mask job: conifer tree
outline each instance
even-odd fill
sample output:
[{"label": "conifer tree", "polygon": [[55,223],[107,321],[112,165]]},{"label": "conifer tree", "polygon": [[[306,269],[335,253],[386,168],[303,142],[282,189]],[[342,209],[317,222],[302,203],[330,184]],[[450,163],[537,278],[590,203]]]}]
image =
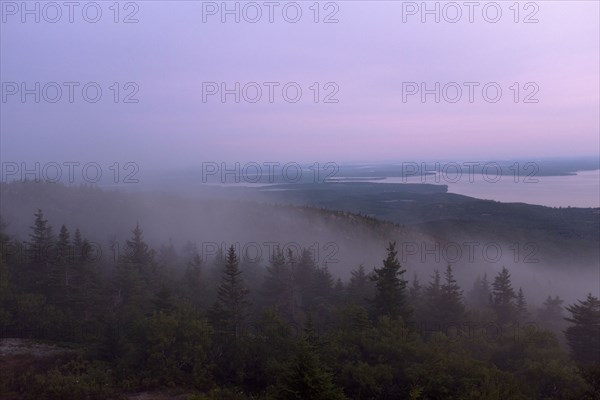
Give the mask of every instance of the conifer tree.
[{"label": "conifer tree", "polygon": [[478,275],[469,294],[469,304],[476,308],[482,308],[486,307],[490,305],[490,298],[489,300],[491,294],[489,280],[488,282],[487,274],[484,274],[483,279]]},{"label": "conifer tree", "polygon": [[83,257],[84,257],[83,252],[83,240],[79,228],[76,228],[73,239],[72,244],[73,248],[73,252],[74,262],[80,262]]},{"label": "conifer tree", "polygon": [[203,271],[203,265],[201,257],[199,254],[195,253],[187,263],[183,278],[184,280],[183,285],[186,290],[185,294],[195,307],[199,307],[205,303],[205,284],[202,277]]},{"label": "conifer tree", "polygon": [[343,400],[345,397],[342,390],[334,385],[332,376],[327,369],[323,367],[315,348],[308,340],[301,340],[293,358],[288,364],[286,369],[280,378],[278,383],[274,389],[274,398],[284,400]]},{"label": "conifer tree", "polygon": [[441,287],[441,299],[442,303],[440,305],[442,312],[444,326],[451,324],[456,324],[457,327],[462,321],[465,312],[465,308],[463,302],[462,290],[456,281],[453,274],[452,267],[448,264],[445,274],[445,282]]},{"label": "conifer tree", "polygon": [[443,295],[441,279],[441,276],[438,270],[434,270],[434,272],[429,283],[424,289],[423,301],[424,307],[424,315],[419,318],[426,323],[426,329],[441,329],[442,324],[445,322]]},{"label": "conifer tree", "polygon": [[[207,283],[205,287],[207,293],[207,297],[210,303],[214,303],[216,301],[217,291],[221,280],[222,274],[225,268],[226,258],[225,252],[226,250],[224,242],[221,246],[218,246],[216,253],[210,265],[206,269],[206,275],[205,273]],[[204,257],[207,255],[205,254],[200,254]],[[202,250],[207,251],[206,248]],[[206,258],[202,259],[206,261]]]},{"label": "conifer tree", "polygon": [[162,245],[158,254],[158,258],[161,264],[167,267],[172,268],[178,265],[179,257],[172,242],[172,240],[170,237],[168,245]]},{"label": "conifer tree", "polygon": [[440,274],[438,270],[434,270],[433,276],[430,278],[432,279],[428,284],[428,285],[424,290],[427,304],[430,305],[429,310],[437,307],[441,302],[441,278]]},{"label": "conifer tree", "polygon": [[564,321],[563,314],[563,309],[562,305],[565,301],[558,296],[552,297],[548,296],[542,306],[538,311],[538,316],[543,325],[549,329],[556,331],[562,330]]},{"label": "conifer tree", "polygon": [[548,296],[544,303],[539,316],[543,319],[554,320],[561,318],[562,310],[562,305],[565,301],[558,296],[552,297],[553,296]]},{"label": "conifer tree", "polygon": [[491,306],[494,310],[500,324],[505,324],[510,322],[514,319],[516,310],[515,309],[515,300],[516,296],[512,287],[509,271],[504,266],[499,274],[496,276],[492,285],[493,289],[491,296]]},{"label": "conifer tree", "polygon": [[412,299],[416,300],[420,298],[422,296],[423,292],[423,288],[420,282],[416,273],[413,275],[413,279],[411,285],[409,289],[409,295]]},{"label": "conifer tree", "polygon": [[334,301],[334,303],[339,305],[343,303],[345,299],[346,291],[346,287],[342,281],[341,278],[337,278],[335,282],[335,284],[333,288],[333,293],[332,297]]},{"label": "conifer tree", "polygon": [[226,260],[225,267],[222,273],[221,283],[217,292],[217,302],[213,310],[213,318],[220,322],[227,331],[232,332],[236,332],[241,329],[244,321],[247,316],[247,310],[249,306],[248,295],[248,291],[245,287],[241,276],[242,272],[239,268],[239,260],[235,252],[233,244],[228,250]]},{"label": "conifer tree", "polygon": [[34,225],[30,227],[32,231],[29,235],[30,239],[28,242],[29,250],[31,254],[30,260],[40,260],[40,258],[47,254],[48,249],[44,246],[48,246],[52,244],[52,228],[44,217],[42,210],[40,209],[33,215],[35,216]]},{"label": "conifer tree", "polygon": [[570,347],[573,358],[578,362],[583,364],[600,363],[600,300],[589,293],[585,300],[580,300],[576,303],[565,308],[572,315],[564,319],[574,325],[569,326],[565,331],[565,336]]},{"label": "conifer tree", "polygon": [[[291,249],[288,249],[287,260],[293,279],[294,294],[296,299],[296,303],[300,309],[305,312],[309,312],[319,299],[317,299],[319,289],[323,284],[327,285],[327,282],[319,281],[319,277],[319,272],[312,253],[307,249],[303,249],[299,258],[295,257]],[[326,273],[320,277],[327,280]]]},{"label": "conifer tree", "polygon": [[527,303],[522,289],[520,286],[516,299],[516,309],[518,322],[523,322],[527,320],[529,316],[528,308],[527,307]]},{"label": "conifer tree", "polygon": [[357,269],[352,271],[347,290],[349,301],[358,305],[367,306],[368,299],[372,298],[373,292],[373,284],[366,273],[364,266],[361,264]]},{"label": "conifer tree", "polygon": [[72,249],[69,232],[65,225],[62,225],[58,236],[58,241],[56,242],[55,251],[51,259],[50,278],[51,291],[50,294],[52,303],[66,307],[72,304],[71,291],[72,282],[71,281],[70,270],[73,263]]},{"label": "conifer tree", "polygon": [[138,223],[136,226],[132,232],[133,235],[131,239],[126,240],[126,245],[124,249],[124,255],[125,261],[133,264],[140,269],[148,268],[153,261],[154,263],[154,251],[150,250],[148,244],[144,241],[143,232]]},{"label": "conifer tree", "polygon": [[409,288],[409,298],[412,309],[415,315],[418,322],[422,322],[426,318],[425,295],[425,289],[418,278],[417,274],[415,273],[410,287]]},{"label": "conifer tree", "polygon": [[481,281],[481,296],[480,294],[481,304],[484,305],[488,303],[489,297],[491,294],[491,286],[488,279],[487,274],[488,273],[484,273],[483,279]]},{"label": "conifer tree", "polygon": [[332,298],[335,281],[328,268],[327,265],[320,268],[316,268],[313,279],[313,283],[312,287],[314,295],[312,303],[325,302]]},{"label": "conifer tree", "polygon": [[51,282],[50,275],[51,271],[51,267],[49,254],[52,250],[54,239],[53,240],[52,228],[44,217],[42,210],[39,208],[35,215],[34,225],[30,227],[32,232],[29,235],[29,240],[27,243],[28,267],[24,276],[24,283],[27,288],[34,291],[48,295]]},{"label": "conifer tree", "polygon": [[154,275],[155,270],[154,261],[154,253],[143,239],[143,232],[137,223],[135,229],[133,230],[131,239],[126,240],[123,253],[119,258],[114,279],[114,284],[118,303],[129,306],[137,311],[141,311],[149,305],[148,300],[155,288],[153,286],[159,283]]},{"label": "conifer tree", "polygon": [[73,271],[73,284],[71,288],[72,296],[74,304],[78,309],[82,319],[85,321],[93,321],[97,323],[98,316],[102,313],[105,301],[105,297],[103,293],[104,288],[97,266],[96,254],[93,254],[92,244],[86,239],[82,238],[79,229],[76,229],[73,241],[74,254]]},{"label": "conifer tree", "polygon": [[162,282],[159,287],[152,301],[153,311],[157,312],[161,312],[165,314],[171,314],[176,308],[174,301],[174,296],[172,291],[168,282]]},{"label": "conifer tree", "polygon": [[376,316],[402,317],[406,320],[411,315],[407,304],[406,287],[407,281],[402,278],[406,271],[401,266],[397,258],[397,252],[395,248],[395,243],[390,242],[387,248],[387,257],[383,262],[383,267],[374,269],[374,273],[372,279],[375,283],[375,297],[373,301],[374,310]]},{"label": "conifer tree", "polygon": [[283,253],[280,249],[276,249],[275,253],[271,258],[269,264],[266,268],[266,273],[262,287],[262,292],[267,303],[276,310],[279,316],[289,321],[292,319],[294,311],[294,302],[292,286],[293,285],[291,271]]}]

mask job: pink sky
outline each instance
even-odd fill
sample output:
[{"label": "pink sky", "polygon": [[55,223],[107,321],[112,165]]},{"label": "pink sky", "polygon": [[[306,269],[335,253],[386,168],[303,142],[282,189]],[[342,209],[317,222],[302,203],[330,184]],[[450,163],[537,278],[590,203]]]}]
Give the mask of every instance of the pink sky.
[{"label": "pink sky", "polygon": [[[1,27],[1,79],[3,83],[96,82],[103,88],[103,99],[91,105],[79,97],[73,102],[35,103],[31,95],[24,104],[16,94],[1,104],[1,160],[22,161],[77,160],[136,161],[143,164],[177,166],[198,164],[204,160],[262,160],[327,161],[411,159],[444,157],[487,158],[595,155],[599,153],[599,48],[599,2],[536,1],[537,9],[520,10],[520,20],[534,10],[538,23],[513,22],[512,2],[499,2],[503,15],[498,23],[486,22],[479,10],[470,24],[465,14],[459,23],[420,21],[420,16],[407,16],[407,23],[402,23],[403,2],[337,2],[336,24],[313,23],[312,2],[300,2],[304,17],[296,24],[288,23],[276,12],[274,23],[221,22],[219,16],[207,16],[207,23],[202,23],[202,2],[139,2],[138,24],[114,24],[107,3],[103,3],[103,19],[94,25],[76,17],[74,23],[22,22],[4,9]],[[226,82],[231,88],[235,82],[297,82],[304,91],[299,103],[289,104],[277,92],[273,104],[264,99],[256,103],[219,102],[217,95],[202,103],[203,82]],[[453,82],[497,83],[504,91],[500,102],[488,104],[478,90],[473,103],[468,102],[466,91],[458,103],[434,102],[431,94],[423,104],[418,94],[403,102],[403,82],[425,82],[428,87]],[[138,104],[114,104],[109,86],[114,82],[136,82],[139,87]],[[319,81],[322,101],[326,82],[334,82],[339,90],[336,104],[314,103],[310,86]],[[536,83],[538,103],[514,103],[512,85],[518,81],[521,96],[531,92],[523,87],[528,82]],[[332,11],[321,9],[320,18]]]}]

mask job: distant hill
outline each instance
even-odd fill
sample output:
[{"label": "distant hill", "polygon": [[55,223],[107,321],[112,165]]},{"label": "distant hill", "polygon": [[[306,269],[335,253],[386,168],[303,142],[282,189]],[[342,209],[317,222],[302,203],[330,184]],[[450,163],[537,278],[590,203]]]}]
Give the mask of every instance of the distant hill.
[{"label": "distant hill", "polygon": [[[520,203],[503,203],[495,201],[477,199],[433,189],[434,185],[416,185],[373,183],[331,183],[324,184],[286,185],[257,189],[273,201],[358,212],[380,219],[416,228],[421,232],[450,240],[457,235],[466,238],[484,237],[489,240],[508,241],[515,239],[539,242],[553,254],[552,259],[560,254],[567,258],[591,254],[597,258],[600,241],[600,208],[556,208]],[[419,191],[413,186],[423,186]]]}]

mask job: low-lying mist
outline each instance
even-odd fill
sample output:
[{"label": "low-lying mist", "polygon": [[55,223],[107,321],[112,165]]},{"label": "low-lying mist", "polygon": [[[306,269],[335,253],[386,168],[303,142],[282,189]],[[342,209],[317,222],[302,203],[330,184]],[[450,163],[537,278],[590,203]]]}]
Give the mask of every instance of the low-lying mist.
[{"label": "low-lying mist", "polygon": [[596,254],[578,254],[577,262],[565,263],[554,256],[561,248],[520,237],[504,241],[495,240],[489,232],[484,232],[478,237],[444,231],[437,235],[420,227],[402,226],[351,213],[269,203],[267,196],[261,201],[245,199],[243,191],[220,190],[217,195],[209,190],[194,195],[170,194],[157,191],[133,193],[102,190],[90,186],[68,187],[57,184],[27,182],[23,183],[2,184],[0,215],[8,226],[6,231],[17,239],[27,240],[34,213],[41,208],[56,234],[63,223],[72,232],[78,227],[82,234],[101,248],[103,255],[116,259],[121,244],[131,236],[131,232],[138,223],[143,230],[145,239],[155,249],[170,245],[180,254],[188,243],[193,244],[206,263],[211,263],[219,248],[224,249],[233,245],[243,261],[258,268],[267,265],[274,249],[290,250],[297,256],[304,247],[310,250],[317,265],[326,266],[335,277],[346,281],[352,271],[362,264],[367,270],[380,266],[388,243],[396,242],[400,261],[407,272],[404,277],[411,282],[416,274],[422,285],[428,283],[435,268],[442,271],[450,263],[466,296],[477,277],[486,275],[490,283],[504,265],[510,270],[515,289],[522,287],[531,305],[541,304],[549,295],[557,295],[570,303],[590,292],[595,295],[599,294],[600,271]]}]

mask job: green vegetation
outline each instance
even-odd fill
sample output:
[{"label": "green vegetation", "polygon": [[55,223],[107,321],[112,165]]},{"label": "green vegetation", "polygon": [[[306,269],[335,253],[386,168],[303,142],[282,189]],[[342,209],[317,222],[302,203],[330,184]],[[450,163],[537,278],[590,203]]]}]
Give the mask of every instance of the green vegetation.
[{"label": "green vegetation", "polygon": [[[398,258],[394,243],[390,243],[382,263],[372,269],[358,266],[348,282],[336,281],[325,266],[316,265],[308,249],[297,255],[276,250],[266,266],[247,263],[231,246],[208,261],[191,244],[179,253],[170,244],[155,252],[146,242],[140,225],[136,225],[117,260],[102,256],[77,229],[74,234],[63,224],[56,235],[40,209],[34,215],[29,238],[25,242],[10,237],[3,226],[0,235],[0,317],[2,337],[29,338],[69,349],[44,358],[0,353],[0,397],[34,399],[121,399],[124,393],[145,390],[177,390],[197,399],[599,399],[600,387],[600,301],[592,295],[566,308],[570,314],[564,322],[560,297],[549,297],[541,310],[528,309],[525,291],[513,289],[509,270],[503,269],[491,282],[478,276],[471,291],[465,296],[449,265],[442,277],[438,271],[423,285],[416,276],[410,285]],[[565,337],[568,348],[560,345]]]}]

